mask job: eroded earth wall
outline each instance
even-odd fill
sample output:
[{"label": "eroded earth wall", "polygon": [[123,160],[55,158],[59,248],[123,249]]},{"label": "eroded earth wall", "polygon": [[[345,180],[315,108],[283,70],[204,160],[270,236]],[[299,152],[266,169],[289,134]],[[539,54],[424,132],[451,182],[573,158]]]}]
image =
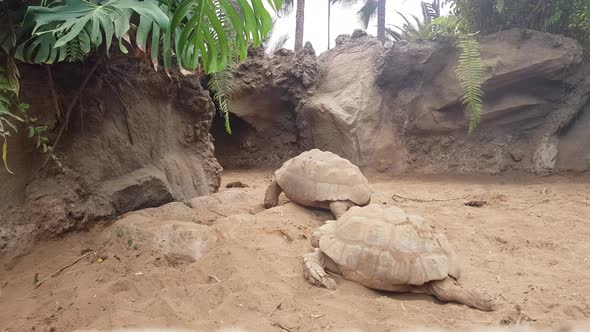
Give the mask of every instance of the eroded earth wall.
[{"label": "eroded earth wall", "polygon": [[[38,153],[22,134],[9,142],[9,164],[15,175],[9,175],[4,169],[0,170],[0,253],[23,254],[37,239],[58,236],[69,230],[80,229],[97,220],[105,220],[129,211],[158,206],[171,201],[183,201],[213,192],[219,187],[221,167],[213,156],[214,150],[209,131],[215,109],[208,92],[202,88],[198,77],[173,74],[169,77],[138,61],[126,59],[114,59],[98,66],[91,76],[88,86],[81,92],[80,102],[73,108],[67,129],[56,150],[62,167],[51,161],[43,168],[45,156]],[[22,67],[22,99],[31,105],[31,110],[40,117],[40,121],[52,125],[48,135],[51,144],[65,121],[67,106],[80,92],[80,86],[92,66],[72,65],[59,65],[53,70],[55,83],[64,112],[57,115],[45,68]]]}]

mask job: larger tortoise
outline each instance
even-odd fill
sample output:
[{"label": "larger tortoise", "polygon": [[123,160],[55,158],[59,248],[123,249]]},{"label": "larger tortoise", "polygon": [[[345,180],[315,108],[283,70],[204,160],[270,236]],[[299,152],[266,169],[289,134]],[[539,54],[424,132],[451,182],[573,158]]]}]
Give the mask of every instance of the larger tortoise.
[{"label": "larger tortoise", "polygon": [[301,205],[330,209],[337,219],[352,206],[356,205],[363,206],[369,203],[372,193],[368,181],[357,166],[345,159],[331,152],[312,149],[301,154],[285,162],[275,173],[275,179],[267,189],[264,201],[264,207],[269,208],[278,205],[279,194],[283,191],[289,199]]},{"label": "larger tortoise", "polygon": [[445,302],[454,301],[479,309],[489,311],[494,309],[492,300],[482,294],[465,289],[456,281],[460,273],[455,253],[444,235],[434,231],[426,220],[421,217],[407,214],[401,209],[394,207],[383,208],[379,205],[372,204],[364,207],[352,207],[337,221],[329,221],[314,232],[311,239],[312,245],[317,250],[303,256],[304,272],[306,279],[313,285],[334,289],[336,285],[334,280],[327,274],[325,270],[341,275],[346,279],[359,283],[369,288],[386,291],[401,292],[424,293],[432,295]]}]

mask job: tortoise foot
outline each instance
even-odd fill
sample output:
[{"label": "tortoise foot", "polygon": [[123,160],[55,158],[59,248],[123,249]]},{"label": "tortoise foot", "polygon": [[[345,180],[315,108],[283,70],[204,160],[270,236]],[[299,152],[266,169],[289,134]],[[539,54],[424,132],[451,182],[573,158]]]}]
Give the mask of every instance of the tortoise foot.
[{"label": "tortoise foot", "polygon": [[324,268],[325,264],[323,264],[324,258],[324,254],[316,250],[315,252],[307,254],[303,256],[303,267],[304,275],[308,282],[315,286],[334,290],[336,287],[336,282],[326,272]]}]

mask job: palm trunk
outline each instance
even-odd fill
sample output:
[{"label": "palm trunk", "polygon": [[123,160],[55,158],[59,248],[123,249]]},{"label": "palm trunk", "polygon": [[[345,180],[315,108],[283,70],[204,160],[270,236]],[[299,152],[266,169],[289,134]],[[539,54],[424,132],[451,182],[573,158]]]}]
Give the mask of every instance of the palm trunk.
[{"label": "palm trunk", "polygon": [[296,7],[297,5],[296,12],[296,24],[295,43],[294,50],[297,51],[301,50],[303,46],[304,21],[305,0],[297,0]]},{"label": "palm trunk", "polygon": [[330,48],[330,31],[331,13],[331,1],[333,0],[328,0],[328,23],[327,21],[328,27],[328,51]]},{"label": "palm trunk", "polygon": [[383,44],[385,41],[385,28],[386,4],[386,0],[379,0],[378,3],[377,13],[378,19],[377,36],[378,40],[382,42]]}]

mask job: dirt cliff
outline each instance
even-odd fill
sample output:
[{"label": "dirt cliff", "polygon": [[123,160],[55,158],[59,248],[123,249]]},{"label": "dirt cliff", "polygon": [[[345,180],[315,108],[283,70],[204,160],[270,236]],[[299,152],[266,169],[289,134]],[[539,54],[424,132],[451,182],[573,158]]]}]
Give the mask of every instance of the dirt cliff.
[{"label": "dirt cliff", "polygon": [[[23,136],[10,141],[9,162],[16,175],[9,175],[4,169],[0,170],[0,180],[2,187],[0,201],[0,252],[18,254],[26,253],[34,241],[43,238],[58,236],[69,230],[83,228],[93,221],[102,220],[133,210],[157,206],[176,200],[185,200],[215,191],[219,186],[221,167],[213,156],[214,150],[209,130],[215,109],[207,91],[202,88],[198,77],[173,74],[170,78],[135,60],[121,58],[99,64],[92,74],[93,63],[60,65],[52,69],[59,102],[64,105],[63,110],[80,94],[80,103],[73,108],[65,133],[56,149],[62,168],[51,161],[42,169],[45,156],[38,153]],[[56,114],[45,68],[23,66],[23,100],[30,103],[32,111],[51,127],[48,136],[52,143],[66,120],[66,114]],[[88,85],[81,91],[80,86],[89,74]]]}]

